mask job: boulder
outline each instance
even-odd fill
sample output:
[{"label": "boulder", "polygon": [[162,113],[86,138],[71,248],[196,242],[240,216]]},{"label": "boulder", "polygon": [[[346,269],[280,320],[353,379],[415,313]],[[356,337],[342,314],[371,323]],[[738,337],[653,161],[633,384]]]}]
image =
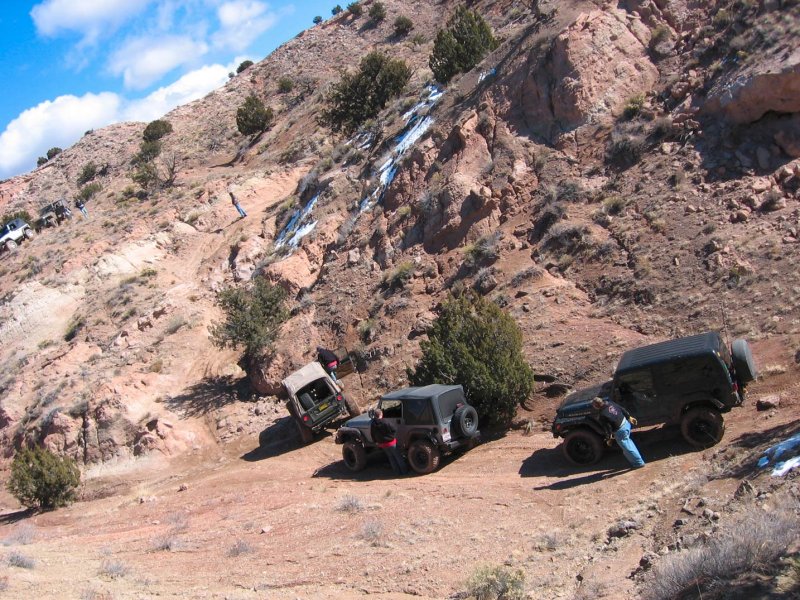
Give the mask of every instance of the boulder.
[{"label": "boulder", "polygon": [[763,411],[775,409],[780,407],[780,396],[775,394],[769,394],[771,395],[766,395],[759,398],[756,403],[756,409],[759,411]]},{"label": "boulder", "polygon": [[708,93],[703,109],[704,114],[720,114],[728,120],[737,124],[752,123],[771,111],[777,113],[793,113],[800,112],[800,45],[791,51],[787,57],[783,55],[778,59],[758,61],[753,65],[719,80]]}]

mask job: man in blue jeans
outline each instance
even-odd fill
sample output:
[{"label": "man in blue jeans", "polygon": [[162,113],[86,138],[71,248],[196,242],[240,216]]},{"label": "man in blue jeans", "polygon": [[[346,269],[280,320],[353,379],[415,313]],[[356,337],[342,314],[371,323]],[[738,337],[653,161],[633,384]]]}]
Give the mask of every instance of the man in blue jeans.
[{"label": "man in blue jeans", "polygon": [[633,468],[642,468],[645,464],[636,446],[630,437],[631,425],[636,425],[637,421],[625,408],[611,401],[596,396],[592,402],[592,407],[599,411],[599,419],[608,432],[612,433],[614,438],[622,450],[624,456]]}]

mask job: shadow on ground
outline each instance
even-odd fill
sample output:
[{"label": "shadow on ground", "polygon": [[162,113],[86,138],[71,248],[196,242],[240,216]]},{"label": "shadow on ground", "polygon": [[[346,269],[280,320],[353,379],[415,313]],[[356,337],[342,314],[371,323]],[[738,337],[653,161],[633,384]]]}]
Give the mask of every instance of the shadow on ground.
[{"label": "shadow on ground", "polygon": [[[396,475],[392,470],[387,458],[381,450],[367,454],[367,465],[364,470],[357,472],[350,471],[345,465],[343,461],[339,460],[324,466],[313,472],[312,477],[343,481],[364,481],[389,480],[398,478],[424,476],[419,475],[409,468],[408,474],[404,476]],[[445,469],[451,464],[463,456],[463,452],[457,452],[442,457],[440,466],[437,472]]]},{"label": "shadow on ground", "polygon": [[766,449],[800,433],[800,418],[790,423],[779,425],[763,431],[743,433],[732,441],[721,454],[720,458],[727,463],[714,479],[725,479],[732,478],[736,479],[751,478],[763,471],[772,469],[774,463],[761,470],[757,464],[759,459]]},{"label": "shadow on ground", "polygon": [[[519,470],[520,477],[540,477],[557,478],[561,480],[550,484],[536,487],[535,490],[562,490],[593,483],[619,475],[630,470],[630,466],[616,446],[609,448],[601,460],[594,465],[576,466],[570,464],[563,455],[560,446],[553,448],[538,449],[528,458],[524,460]],[[676,439],[674,428],[662,428],[638,433],[632,436],[646,463],[657,462],[666,458],[696,451],[681,439]]]},{"label": "shadow on ground", "polygon": [[249,383],[246,378],[235,379],[231,377],[215,377],[203,379],[198,383],[187,388],[180,394],[167,398],[165,402],[169,409],[179,411],[190,417],[204,416],[212,410],[237,401],[241,398],[248,397],[250,392]]},{"label": "shadow on ground", "polygon": [[35,509],[22,509],[17,511],[0,515],[0,525],[7,525],[15,523],[28,518],[35,514]]},{"label": "shadow on ground", "polygon": [[[278,456],[300,448],[301,443],[292,417],[287,415],[276,420],[259,434],[259,446],[241,456],[244,461],[254,462]],[[313,443],[331,434],[327,431],[317,435]]]}]

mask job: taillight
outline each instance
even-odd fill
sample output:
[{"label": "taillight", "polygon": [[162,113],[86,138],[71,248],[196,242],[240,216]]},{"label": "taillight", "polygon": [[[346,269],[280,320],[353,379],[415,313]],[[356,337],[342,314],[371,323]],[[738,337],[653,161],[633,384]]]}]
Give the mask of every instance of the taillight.
[{"label": "taillight", "polygon": [[308,415],[306,414],[307,415],[303,415],[303,420],[304,422],[308,422],[310,420]]},{"label": "taillight", "polygon": [[342,394],[337,394],[336,399],[338,402],[342,402],[343,401],[343,397]]},{"label": "taillight", "polygon": [[738,392],[739,388],[738,386],[738,382],[734,381],[733,384],[733,390],[734,392]]}]

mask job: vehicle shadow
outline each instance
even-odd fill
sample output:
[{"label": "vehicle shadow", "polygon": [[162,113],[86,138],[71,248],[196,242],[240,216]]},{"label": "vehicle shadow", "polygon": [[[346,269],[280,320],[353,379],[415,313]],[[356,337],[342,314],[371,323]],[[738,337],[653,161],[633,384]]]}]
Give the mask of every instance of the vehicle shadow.
[{"label": "vehicle shadow", "polygon": [[[342,460],[337,460],[314,471],[312,478],[325,478],[340,481],[364,481],[387,480],[400,478],[424,476],[416,473],[409,467],[408,474],[404,476],[397,475],[393,472],[385,454],[381,451],[368,454],[367,459],[367,466],[362,471],[354,472],[348,469]],[[455,452],[449,455],[443,456],[437,472],[441,471],[464,455],[462,452]]]},{"label": "vehicle shadow", "polygon": [[15,523],[28,518],[36,514],[35,510],[31,508],[25,508],[27,509],[22,509],[12,512],[0,515],[0,525],[7,525]]},{"label": "vehicle shadow", "polygon": [[[286,415],[277,420],[259,433],[259,446],[242,455],[242,459],[249,462],[254,462],[279,456],[302,447],[292,416]],[[330,436],[330,432],[324,431],[316,436],[313,443]]]},{"label": "vehicle shadow", "polygon": [[[608,449],[601,460],[594,465],[577,466],[570,464],[562,454],[560,446],[536,450],[531,456],[524,460],[519,470],[520,477],[539,477],[558,478],[562,480],[551,484],[535,487],[534,490],[561,490],[592,483],[622,474],[632,469],[616,445],[615,445]],[[670,428],[662,428],[648,431],[638,432],[632,436],[646,463],[657,462],[669,457],[696,451],[681,439],[676,439],[674,429]]]}]

